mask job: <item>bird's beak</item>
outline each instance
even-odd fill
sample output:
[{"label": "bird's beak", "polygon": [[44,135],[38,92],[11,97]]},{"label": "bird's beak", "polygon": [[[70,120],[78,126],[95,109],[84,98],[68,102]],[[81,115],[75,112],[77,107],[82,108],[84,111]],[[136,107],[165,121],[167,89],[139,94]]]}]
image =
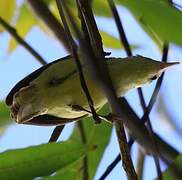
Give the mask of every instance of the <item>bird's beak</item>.
[{"label": "bird's beak", "polygon": [[167,68],[172,66],[180,64],[179,62],[173,62],[169,63],[163,62],[162,64],[161,62],[160,69],[163,71],[167,69]]}]

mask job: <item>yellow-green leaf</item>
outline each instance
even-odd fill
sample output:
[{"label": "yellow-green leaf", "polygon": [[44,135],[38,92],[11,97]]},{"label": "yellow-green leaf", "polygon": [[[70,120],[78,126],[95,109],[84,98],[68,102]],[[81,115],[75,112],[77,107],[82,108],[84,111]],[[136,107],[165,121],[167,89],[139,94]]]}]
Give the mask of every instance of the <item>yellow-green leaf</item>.
[{"label": "yellow-green leaf", "polygon": [[[24,3],[21,7],[19,11],[19,13],[16,23],[15,27],[19,35],[20,35],[23,39],[35,24],[36,26],[37,20],[33,13],[32,14],[32,10],[29,8],[27,3]],[[16,48],[18,44],[17,43],[15,39],[13,38],[11,38],[10,41],[8,51],[11,52]]]},{"label": "yellow-green leaf", "polygon": [[3,180],[12,180],[10,179],[17,180],[24,179],[28,180],[37,177],[50,175],[59,169],[61,169],[76,161],[82,157],[86,154],[88,149],[87,146],[81,143],[73,141],[65,141],[67,142],[55,143],[46,144],[20,149],[7,151],[3,153],[0,154],[0,179]]},{"label": "yellow-green leaf", "polygon": [[111,12],[107,1],[105,0],[93,0],[92,6],[93,8],[94,14],[98,16],[111,17],[112,17],[112,13]]},{"label": "yellow-green leaf", "polygon": [[[120,40],[117,38],[103,31],[99,31],[101,35],[103,44],[106,48],[120,49],[123,48],[123,45],[122,45]],[[136,45],[131,45],[132,50],[133,49],[138,48],[138,46]]]},{"label": "yellow-green leaf", "polygon": [[[6,0],[0,0],[0,15],[6,22],[11,23],[16,10],[16,0],[10,0],[4,1]],[[4,31],[4,30],[0,25],[0,32]]]},{"label": "yellow-green leaf", "polygon": [[[176,176],[172,169],[172,166],[168,166],[170,167],[163,173],[163,179],[166,180],[179,180],[180,179],[179,176]],[[182,174],[182,154],[180,154],[176,159],[174,163],[173,164],[177,169],[178,167],[179,172],[180,170]]]}]

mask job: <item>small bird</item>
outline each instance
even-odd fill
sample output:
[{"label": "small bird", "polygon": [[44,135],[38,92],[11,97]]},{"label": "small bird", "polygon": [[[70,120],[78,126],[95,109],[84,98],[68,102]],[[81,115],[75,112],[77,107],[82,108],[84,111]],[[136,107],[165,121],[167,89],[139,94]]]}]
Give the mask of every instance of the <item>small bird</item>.
[{"label": "small bird", "polygon": [[[89,111],[89,105],[80,83],[79,76],[74,60],[72,56],[66,56],[66,57],[59,59],[41,67],[16,84],[15,87],[11,90],[6,99],[6,103],[10,108],[11,112],[11,116],[16,122],[21,124],[44,125],[63,125],[70,122],[75,121],[83,117],[90,116],[91,114],[81,109],[74,109],[75,105]],[[140,87],[158,78],[165,69],[173,65],[178,64],[177,62],[171,63],[160,62],[141,56],[133,56],[126,58],[106,58],[109,73],[118,97],[123,96],[128,90]],[[107,101],[106,97],[102,89],[96,81],[92,77],[90,65],[82,63],[82,67],[87,86],[94,103],[94,108],[98,111]]]}]

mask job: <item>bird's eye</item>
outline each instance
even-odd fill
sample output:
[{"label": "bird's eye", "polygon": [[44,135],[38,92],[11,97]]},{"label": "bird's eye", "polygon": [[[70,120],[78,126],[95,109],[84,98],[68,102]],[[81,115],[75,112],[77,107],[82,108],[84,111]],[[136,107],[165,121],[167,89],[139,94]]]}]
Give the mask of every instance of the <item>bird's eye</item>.
[{"label": "bird's eye", "polygon": [[155,80],[159,77],[156,75],[151,78],[149,79],[154,80]]}]

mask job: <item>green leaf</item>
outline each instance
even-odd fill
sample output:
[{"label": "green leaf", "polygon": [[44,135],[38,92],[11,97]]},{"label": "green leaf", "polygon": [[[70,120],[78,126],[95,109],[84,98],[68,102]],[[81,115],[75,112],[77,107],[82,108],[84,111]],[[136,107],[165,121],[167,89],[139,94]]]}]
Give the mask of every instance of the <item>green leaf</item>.
[{"label": "green leaf", "polygon": [[[107,1],[103,0],[93,0],[92,2],[92,6],[94,14],[98,16],[111,17],[112,17],[112,13],[111,12]],[[70,0],[66,0],[66,2],[69,8],[71,8],[72,12],[75,11],[77,15],[77,8],[76,1]]]},{"label": "green leaf", "polygon": [[[36,18],[28,6],[27,2],[26,4],[25,2],[21,7],[19,11],[19,13],[16,23],[15,27],[19,35],[20,35],[23,39],[35,24],[36,26],[38,22]],[[8,51],[11,52],[16,48],[18,44],[14,38],[12,37],[11,37],[9,45]]]},{"label": "green leaf", "polygon": [[[86,118],[83,120],[83,124],[86,137],[87,141],[87,144],[95,150],[93,150],[88,152],[87,156],[88,160],[88,169],[89,179],[93,179],[95,175],[96,171],[101,160],[104,152],[109,142],[112,130],[112,125],[103,121],[102,122],[101,124],[94,124],[94,122],[92,118]],[[78,129],[78,127],[75,127],[74,131],[70,139],[82,141],[80,137],[80,133]],[[106,105],[99,112],[99,114],[108,114],[109,111]],[[79,164],[76,165],[76,166],[78,170],[83,166],[83,163]]]},{"label": "green leaf", "polygon": [[100,34],[102,38],[102,43],[103,41],[104,46],[108,48],[121,49],[122,46],[120,40],[113,36],[103,31],[100,31]]},{"label": "green leaf", "polygon": [[11,123],[10,113],[8,108],[6,104],[4,103],[6,102],[0,102],[0,127],[5,126]]},{"label": "green leaf", "polygon": [[[0,15],[3,19],[9,23],[11,23],[11,22],[16,10],[16,0],[11,0],[11,2],[6,1],[2,0],[0,0]],[[0,32],[4,31],[4,30],[0,25]]]},{"label": "green leaf", "polygon": [[175,43],[179,45],[182,45],[182,40],[181,29],[178,27],[182,27],[182,12],[179,10],[171,6],[167,3],[163,1],[149,0],[134,0],[136,1],[130,0],[119,0],[120,3],[125,6],[132,12],[135,17],[145,28],[144,28],[155,40],[159,39],[163,41],[167,41]]},{"label": "green leaf", "polygon": [[[100,31],[99,29],[100,35],[101,33],[102,41],[103,43],[106,48],[120,49],[122,48],[123,50],[123,47],[120,40],[113,36],[103,31]],[[131,45],[131,48],[134,49],[138,48],[140,46],[135,45]]]},{"label": "green leaf", "polygon": [[93,0],[93,1],[92,5],[94,14],[98,16],[111,17],[112,17],[112,13],[111,12],[107,1],[105,0]]},{"label": "green leaf", "polygon": [[35,178],[36,177],[44,176],[49,175],[55,172],[56,170],[61,169],[76,161],[82,157],[86,154],[88,149],[86,145],[79,143],[75,141],[66,141],[68,142],[55,143],[45,144],[37,146],[30,147],[22,149],[13,150],[7,151],[3,153],[0,154],[0,179],[3,180],[11,180],[11,179],[15,180],[26,179],[26,180]]},{"label": "green leaf", "polygon": [[[172,180],[170,179],[175,180],[179,180],[179,177],[176,177],[174,173],[173,175],[172,167],[170,166],[163,174],[163,179],[166,180]],[[182,173],[182,154],[180,154],[176,159],[174,163],[172,164],[176,166],[175,167],[179,168],[179,169]]]},{"label": "green leaf", "polygon": [[80,180],[81,175],[82,171],[80,171],[82,170],[78,171],[77,166],[79,163],[80,165],[83,160],[83,158],[81,158],[71,164],[69,164],[69,165],[65,167],[60,170],[56,171],[56,174],[53,176],[48,176],[43,178],[43,180],[58,180],[62,179],[65,180],[63,179],[70,180]]}]

